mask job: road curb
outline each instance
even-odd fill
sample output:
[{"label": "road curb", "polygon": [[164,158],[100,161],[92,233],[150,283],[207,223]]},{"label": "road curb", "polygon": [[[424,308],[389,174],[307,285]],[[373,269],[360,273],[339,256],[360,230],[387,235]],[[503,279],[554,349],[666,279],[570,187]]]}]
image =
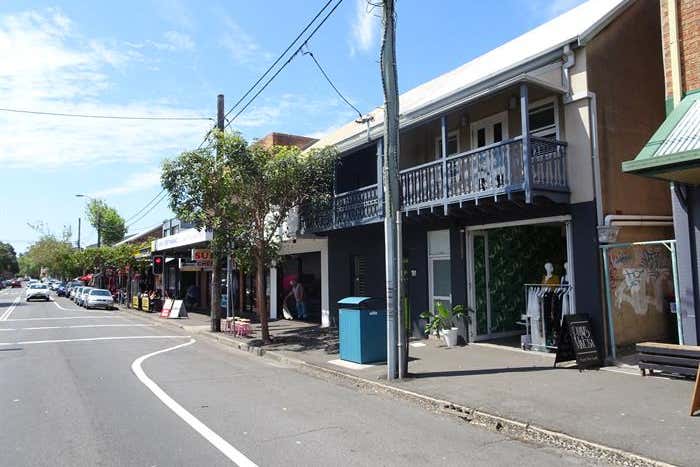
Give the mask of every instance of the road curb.
[{"label": "road curb", "polygon": [[[574,452],[581,457],[595,459],[619,465],[644,467],[648,466],[659,467],[674,467],[671,464],[620,449],[589,441],[559,431],[553,430],[427,395],[415,392],[382,382],[368,379],[287,356],[275,351],[270,351],[230,337],[225,337],[206,331],[199,331],[194,334],[214,343],[222,344],[233,349],[293,366],[322,379],[326,379],[330,376],[359,388],[383,393],[415,403],[426,409],[456,418],[466,423],[479,426],[493,432],[497,432],[517,440],[535,443]],[[139,314],[133,310],[128,309],[130,315],[159,324],[185,329],[185,325],[167,320]]]}]

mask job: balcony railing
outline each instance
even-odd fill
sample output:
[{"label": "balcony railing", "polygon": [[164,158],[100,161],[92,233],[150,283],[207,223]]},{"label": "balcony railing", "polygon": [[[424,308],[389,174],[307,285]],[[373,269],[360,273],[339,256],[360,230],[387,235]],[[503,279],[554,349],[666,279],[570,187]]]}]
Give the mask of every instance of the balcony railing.
[{"label": "balcony railing", "polygon": [[[399,175],[401,206],[402,210],[412,210],[507,194],[518,191],[543,191],[568,192],[566,170],[566,143],[532,136],[529,141],[530,146],[528,167],[525,166],[522,137],[512,139],[403,170]],[[307,233],[340,228],[374,222],[383,218],[383,206],[380,201],[378,185],[369,186],[336,195],[331,201],[323,206],[307,207],[301,211],[301,231]]]}]

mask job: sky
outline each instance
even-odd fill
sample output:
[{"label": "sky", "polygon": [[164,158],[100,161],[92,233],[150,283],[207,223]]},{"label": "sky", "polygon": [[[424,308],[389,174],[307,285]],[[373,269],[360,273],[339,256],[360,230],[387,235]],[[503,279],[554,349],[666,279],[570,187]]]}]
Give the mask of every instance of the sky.
[{"label": "sky", "polygon": [[[84,194],[99,199],[116,208],[126,220],[130,234],[152,227],[173,216],[166,201],[135,215],[161,191],[159,179],[161,162],[199,145],[216,115],[216,95],[224,93],[227,109],[250,87],[324,4],[325,0],[214,1],[148,0],[110,2],[3,0],[0,4],[0,108],[50,112],[120,116],[199,117],[203,120],[128,120],[71,118],[0,111],[0,241],[10,242],[21,253],[45,231],[58,235],[69,226],[76,241],[78,218],[82,216],[81,244],[95,243],[96,231],[86,223]],[[583,2],[580,0],[456,0],[398,0],[397,5],[397,53],[399,88],[403,92],[453,69]],[[231,126],[250,141],[274,131],[318,137],[355,118],[356,113],[335,94],[308,56],[298,55]],[[380,11],[365,0],[345,0],[307,45],[349,102],[365,113],[383,102],[379,69]]]}]

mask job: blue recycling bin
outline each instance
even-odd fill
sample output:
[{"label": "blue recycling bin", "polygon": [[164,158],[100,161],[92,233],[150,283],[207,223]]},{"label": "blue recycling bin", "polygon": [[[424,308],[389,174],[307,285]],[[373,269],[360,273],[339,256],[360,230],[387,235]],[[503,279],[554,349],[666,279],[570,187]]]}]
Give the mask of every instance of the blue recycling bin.
[{"label": "blue recycling bin", "polygon": [[346,297],[338,302],[339,308],[339,341],[340,359],[361,364],[386,361],[387,344],[386,329],[386,310],[382,299],[367,297]]}]

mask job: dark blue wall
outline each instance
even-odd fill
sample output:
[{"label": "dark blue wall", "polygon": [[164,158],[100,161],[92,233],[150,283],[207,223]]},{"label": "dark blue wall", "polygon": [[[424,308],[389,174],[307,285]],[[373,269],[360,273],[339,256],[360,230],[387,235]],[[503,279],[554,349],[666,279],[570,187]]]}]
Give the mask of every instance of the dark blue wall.
[{"label": "dark blue wall", "polygon": [[676,243],[677,262],[680,294],[679,300],[683,331],[684,345],[696,345],[700,342],[698,316],[696,308],[700,302],[698,283],[698,277],[700,273],[698,262],[699,250],[698,237],[700,233],[700,194],[697,188],[693,187],[678,185],[672,195],[672,202]]}]

